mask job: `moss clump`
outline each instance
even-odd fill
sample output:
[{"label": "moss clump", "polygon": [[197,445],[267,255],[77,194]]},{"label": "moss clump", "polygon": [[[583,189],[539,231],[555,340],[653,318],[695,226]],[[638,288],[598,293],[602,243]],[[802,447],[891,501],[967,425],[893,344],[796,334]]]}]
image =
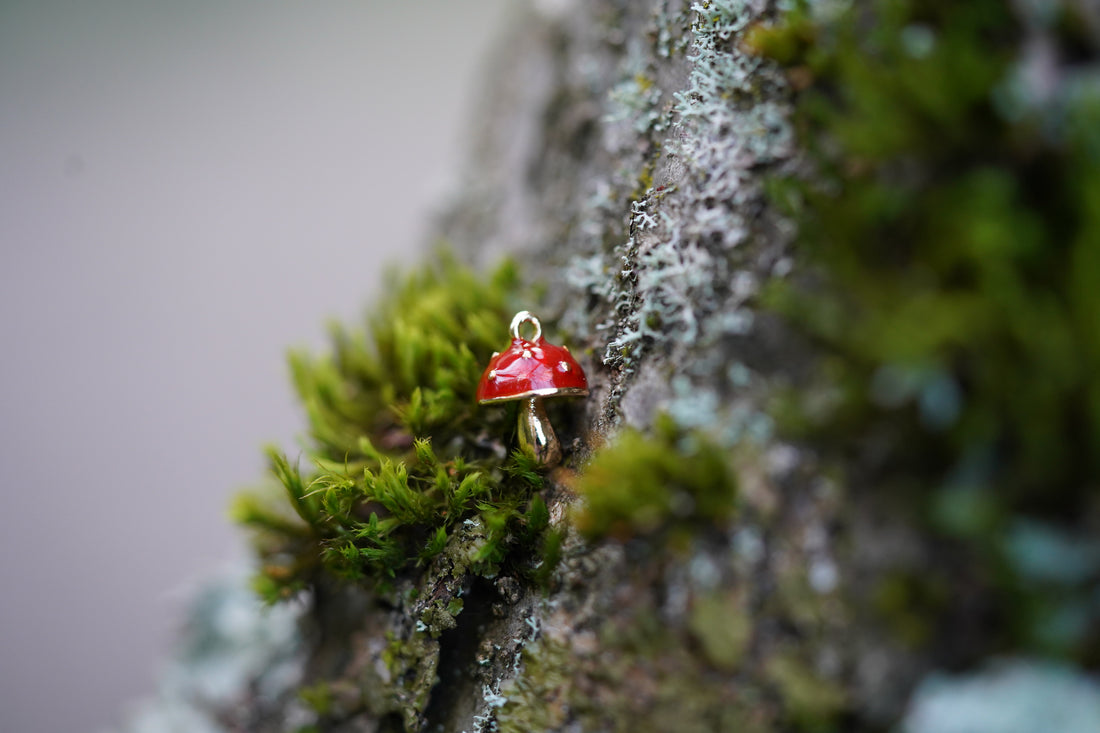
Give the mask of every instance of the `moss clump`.
[{"label": "moss clump", "polygon": [[651,436],[635,430],[627,430],[618,435],[613,444],[599,452],[577,480],[576,488],[584,499],[583,508],[575,514],[576,527],[589,539],[610,536],[620,539],[643,536],[685,541],[700,526],[723,524],[732,518],[736,509],[736,482],[728,464],[728,456],[701,433],[681,431],[667,415],[657,419]]},{"label": "moss clump", "polygon": [[341,463],[356,458],[377,463],[373,450],[361,441],[364,436],[384,450],[410,448],[414,437],[427,438],[453,456],[471,448],[471,439],[493,415],[479,413],[474,397],[479,376],[492,351],[507,342],[506,328],[519,282],[514,266],[506,262],[484,281],[444,252],[436,256],[437,262],[401,279],[370,317],[366,328],[331,327],[332,352],[319,357],[296,351],[289,357],[295,387],[308,414],[314,454]]},{"label": "moss clump", "polygon": [[[800,223],[797,247],[820,275],[803,287],[774,293],[774,302],[827,348],[822,389],[830,395],[829,409],[801,413],[805,433],[874,476],[875,484],[916,499],[916,509],[973,550],[978,573],[1009,595],[1002,607],[1023,608],[1019,597],[1042,593],[1015,572],[1001,554],[1007,529],[1022,515],[1048,522],[1069,534],[1096,532],[1096,486],[1100,481],[1100,137],[1100,93],[1075,82],[1069,66],[1096,68],[1100,57],[1097,41],[1067,36],[1075,4],[1058,2],[1030,16],[1022,5],[998,0],[864,0],[826,18],[801,5],[776,26],[753,29],[746,44],[788,66],[795,88],[796,128],[814,170],[813,182],[777,180],[772,192]],[[1066,51],[1039,85],[1024,38],[1042,36]],[[1064,651],[1100,663],[1095,635]],[[1033,645],[1040,630],[1019,627],[1016,643]]]},{"label": "moss clump", "polygon": [[[508,435],[504,410],[478,412],[474,397],[477,381],[492,351],[506,341],[506,328],[518,280],[514,268],[506,263],[484,281],[443,253],[436,264],[408,277],[394,289],[363,330],[332,327],[333,352],[320,357],[297,352],[290,357],[294,382],[309,418],[311,439],[302,461],[293,463],[277,450],[269,450],[272,469],[283,488],[281,499],[254,493],[241,494],[233,510],[238,521],[256,530],[263,567],[256,586],[269,601],[289,596],[312,583],[319,571],[384,590],[399,573],[440,556],[451,542],[456,542],[454,572],[492,574],[514,544],[534,541],[546,525],[545,505],[531,494],[540,480],[526,456],[510,456],[496,437]],[[304,475],[297,463],[309,466]]]}]

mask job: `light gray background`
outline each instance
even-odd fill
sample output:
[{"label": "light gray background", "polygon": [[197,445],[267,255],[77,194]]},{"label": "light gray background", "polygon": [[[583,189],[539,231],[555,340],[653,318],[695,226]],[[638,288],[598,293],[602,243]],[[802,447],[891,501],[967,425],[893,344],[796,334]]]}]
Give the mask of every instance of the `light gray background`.
[{"label": "light gray background", "polygon": [[427,217],[463,156],[463,134],[476,122],[477,79],[491,38],[501,30],[508,0],[390,2],[381,0],[0,0],[0,663],[0,732],[59,733],[101,730],[122,720],[127,701],[154,691],[156,669],[169,648],[188,588],[243,553],[241,538],[224,517],[231,492],[261,477],[263,442],[292,446],[303,423],[289,389],[283,354],[290,344],[322,345],[326,317],[355,318],[377,292],[384,264],[420,256]]}]

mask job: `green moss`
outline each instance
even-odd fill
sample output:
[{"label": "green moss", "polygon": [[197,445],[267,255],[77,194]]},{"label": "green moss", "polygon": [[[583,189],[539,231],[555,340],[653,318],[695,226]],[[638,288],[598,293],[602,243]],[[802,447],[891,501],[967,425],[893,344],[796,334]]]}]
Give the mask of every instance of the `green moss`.
[{"label": "green moss", "polygon": [[577,480],[576,488],[585,500],[575,519],[577,528],[588,538],[611,536],[622,539],[641,535],[682,541],[701,526],[723,524],[734,515],[736,508],[736,483],[725,453],[702,434],[681,432],[670,418],[664,417],[657,420],[652,436],[633,430],[627,430],[616,436],[613,443],[599,452]]},{"label": "green moss", "polygon": [[[542,481],[522,454],[502,459],[510,429],[506,410],[479,410],[474,398],[477,381],[493,350],[504,346],[518,280],[514,268],[507,263],[483,281],[442,252],[436,263],[401,280],[371,317],[367,329],[332,327],[333,350],[322,357],[297,352],[290,357],[295,385],[309,418],[311,440],[301,458],[292,462],[276,449],[268,450],[273,473],[282,487],[282,496],[253,492],[238,497],[232,511],[238,521],[256,530],[256,544],[264,565],[256,586],[269,601],[294,595],[324,573],[385,590],[399,574],[415,570],[446,554],[456,577],[468,572],[492,575],[517,543],[536,548],[546,525],[545,506],[531,495]],[[446,628],[460,607],[433,609],[432,627]]]},{"label": "green moss", "polygon": [[[826,348],[821,379],[801,415],[803,434],[838,457],[872,471],[879,490],[908,495],[931,526],[966,542],[975,571],[999,587],[1007,605],[1042,592],[1006,567],[1001,551],[1006,530],[1020,516],[1043,518],[1073,533],[1095,505],[1093,489],[1100,480],[1100,182],[1100,92],[1073,83],[1069,66],[1058,66],[1046,87],[1033,84],[1022,39],[1039,24],[1057,41],[1074,44],[1075,64],[1097,66],[1098,48],[1059,36],[1073,4],[1053,2],[1042,20],[1002,0],[866,0],[827,17],[802,4],[777,25],[752,30],[746,45],[787,65],[795,88],[795,125],[814,172],[811,181],[783,179],[772,182],[773,199],[799,221],[797,249],[820,277],[770,293],[774,304]],[[1015,639],[1025,647],[1036,642],[1025,633]],[[910,640],[930,633],[909,627]],[[857,448],[875,446],[873,458]]]},{"label": "green moss", "polygon": [[443,252],[436,256],[437,263],[401,279],[368,319],[367,328],[331,327],[332,352],[319,357],[296,351],[290,359],[296,390],[308,413],[316,454],[339,463],[355,460],[377,461],[378,452],[361,441],[365,436],[384,450],[412,447],[413,437],[428,438],[452,455],[469,446],[469,437],[493,415],[479,413],[474,397],[478,378],[491,353],[507,342],[506,325],[512,313],[518,280],[515,268],[508,262],[483,280]]}]

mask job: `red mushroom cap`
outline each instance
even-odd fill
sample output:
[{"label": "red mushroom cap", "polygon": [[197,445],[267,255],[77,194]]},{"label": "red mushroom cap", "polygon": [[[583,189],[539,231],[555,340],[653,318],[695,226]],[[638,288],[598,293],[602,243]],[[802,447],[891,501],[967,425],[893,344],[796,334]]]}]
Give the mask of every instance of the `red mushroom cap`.
[{"label": "red mushroom cap", "polygon": [[480,380],[476,395],[477,400],[481,404],[523,399],[531,397],[570,396],[583,396],[589,394],[586,377],[581,367],[567,349],[547,343],[542,337],[540,328],[533,340],[514,337],[509,349],[494,356],[490,361]]}]

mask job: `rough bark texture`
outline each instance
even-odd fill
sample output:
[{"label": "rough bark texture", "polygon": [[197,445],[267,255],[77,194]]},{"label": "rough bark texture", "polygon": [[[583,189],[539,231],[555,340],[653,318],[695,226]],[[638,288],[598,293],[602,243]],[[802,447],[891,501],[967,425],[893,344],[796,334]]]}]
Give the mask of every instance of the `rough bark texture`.
[{"label": "rough bark texture", "polygon": [[[576,466],[622,426],[650,428],[657,412],[669,412],[681,426],[703,429],[728,451],[749,440],[741,460],[742,515],[722,532],[702,530],[675,552],[640,540],[587,545],[572,537],[551,594],[526,596],[509,614],[530,628],[518,674],[510,667],[514,646],[489,632],[484,643],[506,648],[502,668],[454,670],[454,683],[468,701],[486,691],[478,712],[485,730],[762,730],[829,719],[850,701],[883,722],[897,715],[920,664],[881,664],[900,657],[870,629],[855,632],[838,583],[838,562],[853,576],[891,544],[906,545],[868,518],[859,522],[871,540],[857,558],[838,540],[843,500],[837,487],[820,475],[808,454],[773,440],[763,401],[772,385],[797,378],[808,365],[805,352],[772,318],[751,303],[767,280],[788,274],[791,227],[764,201],[764,177],[795,163],[786,79],[775,64],[747,54],[736,45],[735,33],[776,15],[774,5],[763,1],[707,10],[676,1],[649,3],[606,2],[571,4],[521,25],[502,57],[514,61],[482,119],[491,127],[468,195],[442,224],[448,237],[485,262],[504,252],[517,253],[549,289],[547,316],[587,355],[592,388],[575,448]],[[559,516],[575,498],[563,471],[550,505]],[[456,708],[439,730],[479,730]]]},{"label": "rough bark texture", "polygon": [[[691,4],[675,0],[544,2],[517,22],[494,64],[496,76],[476,121],[484,131],[461,195],[440,222],[439,232],[467,257],[487,265],[510,253],[542,284],[530,304],[586,367],[592,392],[566,430],[566,464],[549,475],[543,492],[554,527],[566,532],[560,562],[543,588],[507,573],[485,578],[464,571],[457,540],[419,576],[398,578],[398,591],[383,602],[366,590],[321,582],[306,605],[304,639],[271,646],[303,663],[308,709],[293,688],[262,692],[265,675],[248,668],[249,706],[222,706],[222,725],[231,730],[432,731],[638,730],[642,731],[886,730],[906,717],[912,731],[934,730],[938,717],[911,701],[919,682],[934,671],[974,668],[996,653],[1014,652],[986,628],[1000,612],[979,578],[970,584],[965,563],[944,592],[974,589],[948,600],[924,596],[904,579],[926,567],[951,568],[954,547],[926,533],[910,505],[873,491],[874,471],[857,463],[841,482],[813,450],[777,437],[769,401],[780,389],[805,385],[820,364],[814,350],[760,303],[761,290],[803,268],[791,248],[795,230],[764,194],[769,178],[805,169],[791,125],[792,77],[773,61],[745,49],[747,29],[775,21],[780,11],[772,0]],[[591,542],[569,526],[589,459],[628,427],[648,431],[663,419],[673,423],[667,445],[686,461],[704,461],[707,449],[729,456],[737,496],[735,513],[709,515],[698,508],[706,495],[685,490],[669,506],[679,532],[615,525]],[[956,684],[961,699],[950,719],[965,720],[966,702],[991,694],[988,713],[1006,700],[1058,689],[1083,732],[1096,719],[1096,685],[1064,669],[1011,661],[973,682]],[[459,598],[461,613],[441,612]]]}]

